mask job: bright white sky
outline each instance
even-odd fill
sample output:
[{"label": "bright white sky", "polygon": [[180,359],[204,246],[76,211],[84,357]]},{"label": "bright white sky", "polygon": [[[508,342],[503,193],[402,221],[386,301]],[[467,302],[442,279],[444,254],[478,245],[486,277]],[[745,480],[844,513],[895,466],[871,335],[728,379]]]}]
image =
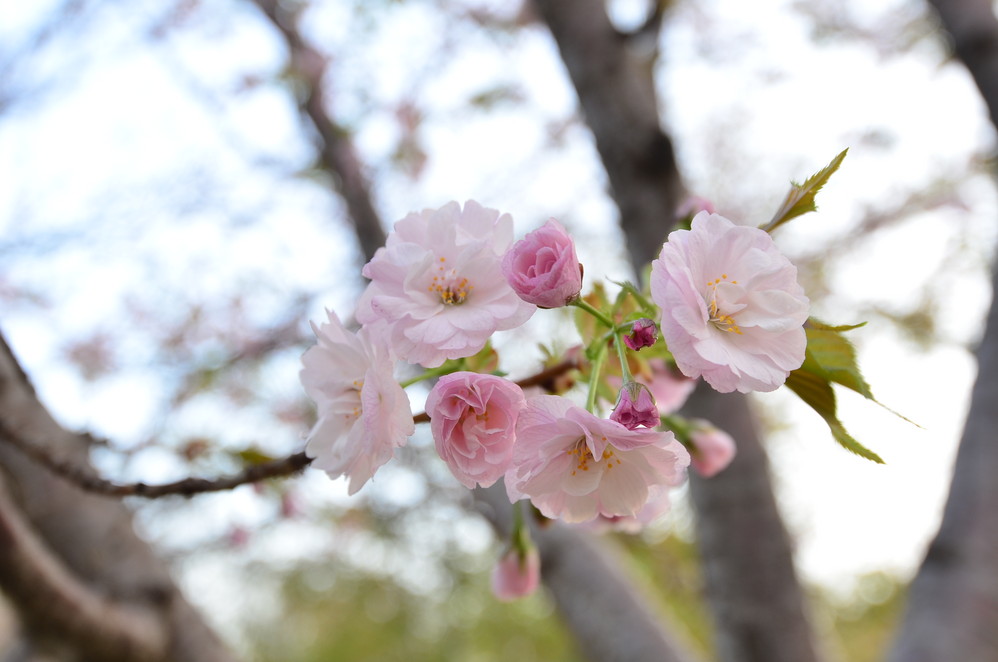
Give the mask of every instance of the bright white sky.
[{"label": "bright white sky", "polygon": [[[145,297],[147,306],[192,294],[207,302],[249,277],[272,285],[252,294],[253,315],[265,320],[288,287],[325,291],[324,305],[347,314],[357,293],[349,233],[329,223],[340,205],[308,180],[277,178],[253,166],[263,158],[290,168],[307,166],[310,148],[297,130],[295,109],[282,88],[261,82],[281,68],[283,49],[265,24],[241,5],[178,30],[162,42],[142,38],[142,11],[111,7],[79,41],[59,40],[25,77],[54,77],[69,57],[78,62],[50,96],[0,118],[0,250],[52,230],[72,233],[75,248],[58,253],[58,261],[19,258],[0,266],[0,292],[6,282],[43,292],[55,304],[43,310],[20,304],[4,315],[3,329],[50,405],[71,425],[86,426],[128,444],[142,438],[161,396],[160,378],[142,371],[150,352],[138,344],[127,349],[138,365],[99,387],[81,382],[59,357],[67,338],[115,322],[126,297]],[[960,175],[971,156],[989,151],[994,138],[969,77],[928,41],[897,57],[862,41],[815,41],[790,0],[762,8],[737,0],[681,3],[669,19],[661,72],[665,112],[692,190],[714,201],[721,212],[750,224],[768,220],[792,178],[803,179],[848,146],[851,154],[819,199],[821,210],[780,231],[775,239],[791,255],[813,254],[854,227],[868,209],[888,207],[904,192],[926,189],[938,178]],[[833,269],[832,290],[815,311],[831,323],[872,322],[855,333],[865,373],[880,401],[920,422],[921,430],[848,393],[841,394],[842,419],[854,436],[886,458],[887,466],[874,466],[839,449],[816,416],[784,392],[759,397],[774,428],[773,459],[784,510],[800,542],[799,563],[807,578],[840,587],[857,574],[881,568],[908,574],[918,561],[940,513],[975,367],[962,345],[975,341],[989,297],[982,269],[990,255],[998,213],[993,186],[979,173],[959,186],[959,204],[918,216],[903,227],[881,232]],[[520,234],[556,215],[576,234],[587,276],[627,277],[619,236],[590,139],[579,124],[568,125],[556,142],[548,132],[576,103],[547,34],[536,28],[495,41],[474,32],[455,36],[427,4],[412,2],[392,10],[357,49],[338,51],[333,62],[336,109],[357,132],[357,144],[378,178],[377,194],[386,218],[471,197],[513,214]],[[927,352],[905,340],[871,310],[903,311],[942,264],[940,332],[948,342]],[[428,110],[421,136],[429,158],[422,178],[414,181],[384,164],[398,141],[393,102],[408,95]],[[311,30],[326,44],[356,43],[344,2],[315,11]],[[43,11],[37,3],[0,4],[0,43],[22,32]],[[469,97],[500,85],[515,85],[524,102],[470,115],[463,110]],[[867,10],[857,2],[845,4],[862,26],[876,26],[905,2]],[[293,367],[275,371],[274,392],[297,390]],[[216,511],[221,524],[246,508],[242,495]],[[168,474],[181,468],[157,457],[141,469]],[[460,57],[447,55],[426,34],[442,35]],[[960,262],[944,262],[953,246],[964,246]],[[250,228],[240,219],[258,216],[264,220]],[[621,21],[628,20],[628,4],[619,3]]]}]

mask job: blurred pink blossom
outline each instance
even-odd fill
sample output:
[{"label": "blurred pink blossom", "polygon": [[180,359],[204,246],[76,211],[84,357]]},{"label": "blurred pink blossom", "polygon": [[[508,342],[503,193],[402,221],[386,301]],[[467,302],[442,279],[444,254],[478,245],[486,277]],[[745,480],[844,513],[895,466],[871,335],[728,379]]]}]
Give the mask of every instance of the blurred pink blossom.
[{"label": "blurred pink blossom", "polygon": [[428,396],[426,407],[437,452],[446,462],[457,479],[468,488],[491,486],[508,469],[515,439],[515,426],[518,415],[525,402],[520,386],[500,377],[469,372],[458,372],[441,377]]},{"label": "blurred pink blossom", "polygon": [[463,208],[454,201],[439,209],[412,213],[396,223],[385,244],[363,268],[363,275],[371,280],[358,303],[356,318],[365,326],[384,320],[392,348],[400,358],[429,367],[439,366],[446,360],[470,356],[480,351],[494,332],[518,327],[534,313],[535,307],[520,299],[503,277],[500,262],[512,239],[512,218],[468,200]]},{"label": "blurred pink blossom", "polygon": [[790,372],[802,365],[806,343],[803,325],[808,316],[809,302],[797,280],[797,268],[778,251],[768,233],[756,228],[737,226],[724,217],[703,211],[693,219],[691,230],[673,231],[652,266],[651,291],[654,301],[662,310],[661,328],[663,336],[681,371],[689,377],[702,377],[719,392],[771,391],[783,384]]},{"label": "blurred pink blossom", "polygon": [[599,418],[559,396],[542,395],[529,398],[517,421],[517,440],[513,453],[513,464],[505,478],[508,496],[514,502],[526,496],[546,516],[572,522],[584,522],[599,517],[635,516],[649,499],[653,485],[678,485],[683,482],[690,455],[671,432],[646,429],[629,430],[617,422]]},{"label": "blurred pink blossom", "polygon": [[331,478],[349,477],[349,493],[354,494],[371,478],[377,469],[393,457],[395,448],[403,446],[415,429],[408,397],[393,375],[394,362],[380,337],[363,328],[356,334],[347,331],[333,312],[328,312],[328,322],[318,327],[312,324],[318,343],[303,354],[300,379],[307,394],[317,404],[318,420],[307,437],[306,454],[314,459],[312,466],[326,471]]},{"label": "blurred pink blossom", "polygon": [[536,548],[531,547],[523,553],[513,548],[507,551],[497,563],[493,570],[491,581],[493,594],[502,601],[510,601],[529,596],[538,588],[540,577],[540,559]]},{"label": "blurred pink blossom", "polygon": [[542,227],[528,234],[509,249],[502,260],[502,271],[509,284],[523,300],[543,308],[558,308],[578,297],[582,287],[582,270],[577,257],[574,242],[557,220],[551,218]]},{"label": "blurred pink blossom", "polygon": [[660,415],[664,416],[669,415],[679,410],[685,403],[691,393],[695,390],[697,382],[681,374],[674,368],[661,359],[653,359],[648,362],[651,372],[651,377],[644,380],[655,400]]},{"label": "blurred pink blossom", "polygon": [[629,429],[635,429],[642,426],[652,428],[660,424],[659,412],[652,394],[647,387],[639,383],[632,381],[627,383],[621,388],[616,405],[609,418]]},{"label": "blurred pink blossom", "polygon": [[727,467],[733,459],[736,453],[736,446],[733,439],[725,432],[715,427],[708,422],[700,419],[691,420],[693,426],[690,433],[690,441],[694,448],[691,454],[691,462],[694,469],[701,475],[706,478],[712,477]]}]

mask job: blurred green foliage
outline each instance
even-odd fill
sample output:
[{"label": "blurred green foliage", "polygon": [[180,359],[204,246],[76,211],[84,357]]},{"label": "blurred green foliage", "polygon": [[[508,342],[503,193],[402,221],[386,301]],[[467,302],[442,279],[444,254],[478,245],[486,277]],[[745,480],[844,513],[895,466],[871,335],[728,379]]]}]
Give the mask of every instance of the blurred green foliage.
[{"label": "blurred green foliage", "polygon": [[[473,558],[440,558],[452,577],[448,586],[423,592],[393,580],[341,564],[317,562],[296,568],[282,577],[281,616],[274,621],[254,624],[247,635],[258,662],[395,662],[463,661],[567,662],[584,659],[561,623],[548,595],[542,590],[532,597],[513,603],[501,603],[490,594],[488,569],[497,553],[485,552]],[[611,537],[620,546],[626,569],[685,646],[707,660],[712,659],[710,615],[703,599],[703,589],[695,543],[653,531],[644,535]],[[903,606],[903,590],[897,580],[881,572],[859,578],[854,592],[847,598],[826,593],[814,593],[814,611],[819,631],[825,638],[832,659],[866,662],[881,659]]]}]

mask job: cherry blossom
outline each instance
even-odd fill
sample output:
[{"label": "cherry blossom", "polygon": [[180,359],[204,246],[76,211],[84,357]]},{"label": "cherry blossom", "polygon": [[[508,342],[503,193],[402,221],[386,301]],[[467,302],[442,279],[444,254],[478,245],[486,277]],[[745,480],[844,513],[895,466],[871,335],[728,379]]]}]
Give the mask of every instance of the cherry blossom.
[{"label": "cherry blossom", "polygon": [[519,386],[501,377],[468,372],[459,372],[441,377],[428,396],[425,408],[430,417],[431,429],[438,454],[445,460],[456,478],[469,489],[477,485],[488,487],[506,472],[510,463],[515,436],[515,423],[525,400]]},{"label": "cherry blossom", "polygon": [[630,430],[617,422],[599,418],[560,396],[541,395],[529,398],[516,423],[517,441],[513,453],[513,464],[505,479],[508,494],[512,502],[526,496],[546,516],[572,522],[585,522],[598,517],[628,517],[636,515],[650,498],[652,485],[681,485],[690,459],[688,453],[671,432],[646,429]]},{"label": "cherry blossom", "polygon": [[502,261],[502,271],[510,285],[522,299],[543,308],[555,308],[563,306],[579,296],[582,286],[582,269],[577,257],[574,242],[557,220],[551,218],[540,228],[528,234],[509,249]]},{"label": "cherry blossom", "polygon": [[494,332],[514,328],[524,323],[536,308],[519,298],[503,277],[500,264],[502,256],[512,241],[512,217],[468,200],[463,208],[454,201],[439,209],[410,214],[396,223],[385,244],[361,272],[371,281],[358,303],[356,318],[365,326],[381,321],[386,322],[391,346],[400,358],[429,367],[439,366],[446,360],[470,356],[481,350]]},{"label": "cherry blossom", "polygon": [[791,371],[802,365],[807,340],[802,326],[808,317],[809,302],[797,280],[797,268],[777,250],[769,234],[756,228],[737,226],[720,215],[702,211],[693,219],[691,229],[672,232],[652,266],[651,295],[662,312],[662,334],[681,371],[689,377],[702,377],[719,392],[773,391],[784,382]]},{"label": "cherry blossom", "polygon": [[318,327],[312,324],[318,343],[303,354],[300,379],[307,394],[317,404],[318,420],[307,437],[306,454],[314,459],[312,466],[326,471],[331,478],[349,477],[349,493],[354,494],[371,478],[377,469],[393,457],[395,448],[403,446],[415,429],[408,397],[393,375],[394,361],[378,335],[365,328],[355,334],[346,330],[334,312],[329,311],[328,322]]}]

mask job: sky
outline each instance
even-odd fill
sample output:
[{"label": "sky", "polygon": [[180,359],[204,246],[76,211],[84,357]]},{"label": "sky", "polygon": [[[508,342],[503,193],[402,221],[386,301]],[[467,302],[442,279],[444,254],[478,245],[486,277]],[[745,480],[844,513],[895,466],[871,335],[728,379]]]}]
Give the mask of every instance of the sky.
[{"label": "sky", "polygon": [[[920,428],[874,404],[841,392],[841,419],[856,438],[886,458],[886,466],[876,466],[838,449],[820,420],[786,392],[760,395],[782,507],[799,544],[798,564],[807,579],[838,588],[875,569],[911,574],[939,518],[975,368],[967,348],[977,339],[989,296],[984,270],[990,258],[998,207],[992,182],[972,164],[990,152],[995,138],[968,75],[929,38],[897,51],[907,3],[846,3],[842,14],[881,39],[873,41],[820,32],[791,2],[769,3],[765,9],[736,0],[679,3],[668,18],[657,75],[664,101],[662,119],[674,137],[690,190],[713,201],[720,212],[747,224],[767,221],[793,179],[804,179],[848,146],[847,161],[819,197],[820,210],[777,232],[776,243],[793,258],[808,258],[850,235],[864,219],[887,213],[909,194],[943,191],[933,208],[886,227],[826,266],[827,287],[814,312],[831,323],[870,322],[854,334],[862,367],[880,402],[914,420]],[[36,293],[45,306],[23,296],[1,298],[3,330],[49,405],[67,425],[88,427],[131,448],[162,424],[162,401],[174,383],[157,371],[156,350],[128,310],[175,316],[179,301],[195,301],[216,313],[235,291],[244,292],[237,318],[251,328],[275,316],[295,288],[320,292],[321,305],[346,314],[359,291],[358,262],[341,204],[309,168],[313,154],[280,76],[286,55],[280,40],[246,4],[203,2],[162,37],[150,33],[158,3],[113,3],[48,43],[39,55],[16,62],[7,86],[23,97],[0,115],[0,290]],[[349,127],[376,183],[375,194],[385,218],[470,197],[514,215],[520,235],[556,215],[576,237],[587,276],[629,277],[603,174],[585,126],[570,117],[576,103],[552,42],[537,25],[497,37],[442,18],[430,3],[408,2],[384,12],[351,12],[349,3],[329,2],[309,13],[309,33],[331,47],[332,107]],[[102,329],[121,334],[119,375],[90,383],[65,361],[66,343]],[[265,424],[255,416],[217,421],[220,402],[207,398],[179,413],[176,424],[237,443]],[[940,342],[926,349],[885,319],[909,311],[927,290],[938,298]],[[399,99],[409,99],[424,110],[418,138],[427,158],[418,179],[392,159],[403,135]],[[44,4],[8,3],[0,8],[0,43],[16,44],[44,14]],[[242,493],[206,507],[221,529],[235,522],[251,527],[270,515],[246,516],[255,497]],[[295,356],[266,369],[261,398],[298,397]],[[175,478],[187,469],[166,453],[152,453],[127,468],[147,480]],[[343,498],[342,487],[309,478],[304,484],[334,501]],[[636,3],[617,2],[613,14],[622,25],[634,21]],[[208,331],[196,346],[201,358],[221,351]],[[299,450],[286,434],[271,442],[276,453]],[[494,105],[467,112],[474,98],[498,98]]]}]

